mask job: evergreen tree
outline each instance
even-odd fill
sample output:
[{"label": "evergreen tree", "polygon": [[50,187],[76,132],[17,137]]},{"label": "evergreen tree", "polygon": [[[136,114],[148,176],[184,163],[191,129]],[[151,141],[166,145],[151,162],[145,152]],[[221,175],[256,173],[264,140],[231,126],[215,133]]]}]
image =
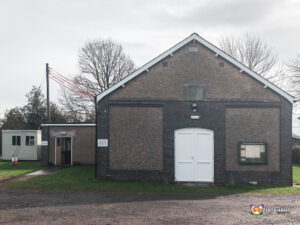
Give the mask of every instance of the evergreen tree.
[{"label": "evergreen tree", "polygon": [[26,129],[26,119],[24,115],[24,112],[22,107],[16,107],[6,111],[3,118],[0,123],[1,129]]},{"label": "evergreen tree", "polygon": [[[31,129],[35,130],[40,128],[40,124],[47,123],[47,119],[46,112],[47,114],[46,100],[44,96],[40,87],[33,86],[30,92],[26,94],[27,102],[23,107],[16,107],[6,111],[4,115],[4,118],[0,120],[0,129]],[[50,103],[50,114],[52,123],[65,123],[69,121],[67,114],[63,113],[60,107],[54,103]]]},{"label": "evergreen tree", "polygon": [[47,121],[46,114],[47,109],[46,107],[46,103],[44,95],[43,95],[40,87],[33,86],[32,90],[26,95],[27,99],[27,103],[24,107],[27,129],[39,129],[41,123],[45,123]]}]

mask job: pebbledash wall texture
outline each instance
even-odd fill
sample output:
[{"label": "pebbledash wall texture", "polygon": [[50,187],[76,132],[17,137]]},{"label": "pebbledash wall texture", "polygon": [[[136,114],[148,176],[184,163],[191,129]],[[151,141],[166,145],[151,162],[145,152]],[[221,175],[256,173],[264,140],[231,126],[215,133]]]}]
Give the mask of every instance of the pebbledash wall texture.
[{"label": "pebbledash wall texture", "polygon": [[[96,135],[97,139],[108,139],[108,147],[96,147],[96,176],[112,176],[120,179],[143,180],[163,179],[168,182],[175,182],[174,139],[174,131],[181,128],[202,128],[212,130],[214,134],[214,184],[222,184],[230,182],[239,183],[247,183],[253,181],[260,183],[282,186],[292,184],[291,149],[291,127],[292,104],[287,99],[263,84],[197,41],[190,41],[167,57],[152,66],[122,86],[103,97],[97,104],[97,128]],[[267,163],[262,165],[240,165],[238,158],[239,142],[267,143],[268,148]],[[185,90],[188,85],[196,85],[203,87],[203,99],[195,101],[186,100]],[[193,114],[199,115],[199,119],[190,119]],[[191,106],[196,103],[196,108]]]}]

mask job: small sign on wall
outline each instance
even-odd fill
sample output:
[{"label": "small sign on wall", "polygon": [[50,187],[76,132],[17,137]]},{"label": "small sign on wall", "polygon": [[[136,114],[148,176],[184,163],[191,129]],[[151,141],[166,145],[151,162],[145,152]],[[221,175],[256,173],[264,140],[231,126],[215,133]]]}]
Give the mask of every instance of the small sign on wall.
[{"label": "small sign on wall", "polygon": [[41,146],[48,146],[48,141],[41,141]]},{"label": "small sign on wall", "polygon": [[108,139],[98,139],[98,147],[108,147]]},{"label": "small sign on wall", "polygon": [[194,120],[199,120],[200,118],[200,116],[198,115],[191,115],[191,119]]}]

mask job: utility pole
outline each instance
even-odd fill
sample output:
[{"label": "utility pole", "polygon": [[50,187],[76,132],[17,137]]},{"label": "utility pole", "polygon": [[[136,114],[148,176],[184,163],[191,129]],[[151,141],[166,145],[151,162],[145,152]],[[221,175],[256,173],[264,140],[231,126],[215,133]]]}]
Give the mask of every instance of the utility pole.
[{"label": "utility pole", "polygon": [[51,122],[50,117],[50,109],[49,94],[49,66],[47,62],[46,65],[46,75],[47,91],[47,120],[49,124]]}]

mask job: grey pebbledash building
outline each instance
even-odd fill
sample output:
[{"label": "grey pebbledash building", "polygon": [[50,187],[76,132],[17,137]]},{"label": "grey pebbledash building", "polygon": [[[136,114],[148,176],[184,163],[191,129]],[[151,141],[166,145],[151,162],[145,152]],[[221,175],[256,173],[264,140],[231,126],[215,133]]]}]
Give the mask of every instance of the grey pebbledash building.
[{"label": "grey pebbledash building", "polygon": [[210,43],[194,33],[134,72],[117,84],[97,96],[96,135],[97,139],[96,156],[96,176],[109,176],[121,179],[140,180],[162,179],[171,182],[211,182],[216,184],[231,183],[244,183],[255,182],[280,186],[292,184],[291,144],[291,122],[293,97],[251,70]]}]

